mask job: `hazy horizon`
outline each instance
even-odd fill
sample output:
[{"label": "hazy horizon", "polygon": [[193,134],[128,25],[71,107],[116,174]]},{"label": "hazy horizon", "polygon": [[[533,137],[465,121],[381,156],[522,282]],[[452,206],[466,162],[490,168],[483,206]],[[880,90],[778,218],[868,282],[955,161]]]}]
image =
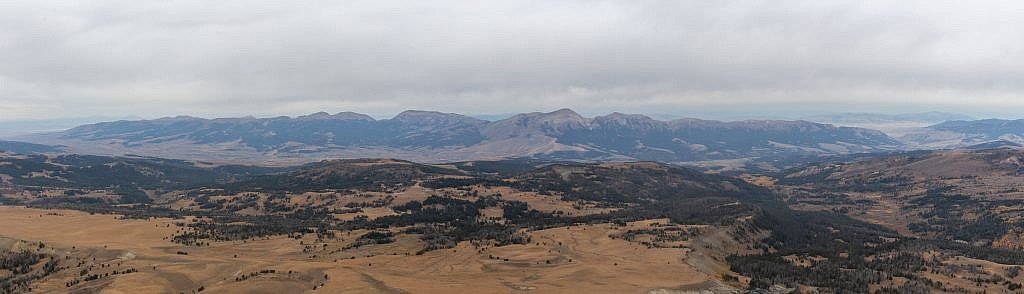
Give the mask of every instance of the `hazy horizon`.
[{"label": "hazy horizon", "polygon": [[[725,121],[758,120],[814,120],[810,118],[844,115],[908,115],[928,113],[938,113],[954,116],[965,116],[974,119],[1019,119],[1014,117],[976,116],[964,113],[939,111],[897,112],[886,113],[880,112],[864,112],[796,113],[787,116],[780,115],[719,111],[697,111],[686,113],[638,113],[618,111],[609,112],[577,112],[582,116],[591,118],[617,112],[629,114],[641,114],[657,120],[669,121],[674,119],[689,118]],[[145,117],[133,115],[121,116],[102,116],[80,117],[48,119],[35,119],[0,121],[0,138],[16,138],[20,135],[61,131],[82,125],[123,120],[148,120],[186,116],[206,119],[247,117],[266,118],[285,116],[294,118],[314,113],[295,114],[261,115],[223,116],[201,116],[185,114],[153,117]],[[489,121],[494,121],[507,118],[520,113],[495,113],[487,114],[457,113],[464,115]],[[379,115],[363,113],[372,117],[377,120],[391,119],[399,113]],[[433,111],[447,113],[456,113],[442,110],[418,109],[406,109],[410,110]],[[559,109],[549,109],[523,112],[551,112]],[[348,111],[316,111],[332,114]]]},{"label": "hazy horizon", "polygon": [[933,111],[961,113],[975,117],[1017,118],[1024,105],[1024,20],[1015,15],[1024,5],[1010,1],[993,5],[926,1],[850,1],[818,2],[786,1],[760,5],[742,1],[533,2],[527,1],[406,3],[397,1],[291,2],[285,4],[257,1],[84,1],[64,2],[10,1],[0,4],[0,63],[0,123],[90,118],[194,116],[200,117],[295,116],[317,112],[353,111],[384,119],[411,108],[481,116],[571,108],[587,116],[615,112],[714,119],[791,118],[843,112],[906,113]]},{"label": "hazy horizon", "polygon": [[546,113],[566,109],[572,110],[584,117],[589,118],[617,113],[636,115],[643,115],[658,120],[668,120],[686,118],[727,121],[750,120],[804,120],[809,118],[848,115],[885,115],[892,116],[934,113],[957,116],[965,116],[974,119],[1020,119],[1024,117],[984,115],[979,115],[961,112],[931,110],[925,111],[895,112],[848,111],[834,112],[789,112],[785,113],[763,112],[748,112],[710,109],[679,112],[636,112],[611,110],[607,112],[589,111],[579,111],[570,107],[560,107],[562,108],[531,110],[520,112],[480,113],[467,113],[437,109],[406,109],[391,113],[369,113],[347,110],[321,110],[310,112],[304,112],[280,114],[207,115],[200,115],[184,113],[171,115],[145,116],[127,114],[122,116],[105,116],[101,115],[78,117],[44,118],[26,119],[0,120],[0,123],[19,124],[42,122],[51,123],[69,123],[82,124],[126,120],[151,120],[181,117],[191,117],[205,119],[238,118],[263,118],[286,117],[294,118],[321,113],[334,114],[349,112],[367,115],[376,120],[383,120],[390,119],[406,111],[419,111],[445,113],[452,113],[490,121],[505,119],[518,114],[529,113]]}]

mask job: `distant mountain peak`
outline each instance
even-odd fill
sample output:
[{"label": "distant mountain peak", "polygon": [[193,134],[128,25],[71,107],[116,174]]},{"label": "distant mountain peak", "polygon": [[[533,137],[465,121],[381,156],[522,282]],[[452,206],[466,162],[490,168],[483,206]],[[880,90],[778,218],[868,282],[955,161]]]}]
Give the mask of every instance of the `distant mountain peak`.
[{"label": "distant mountain peak", "polygon": [[419,117],[441,117],[462,116],[454,113],[446,113],[437,111],[417,110],[405,110],[396,115],[393,119],[397,119]]},{"label": "distant mountain peak", "polygon": [[564,116],[573,116],[582,117],[579,114],[571,109],[567,108],[562,108],[555,111],[553,111],[548,113],[549,115]]},{"label": "distant mountain peak", "polygon": [[332,117],[329,113],[321,111],[322,112],[318,112],[307,115],[297,117],[297,119],[326,119]]},{"label": "distant mountain peak", "polygon": [[578,113],[572,110],[567,108],[563,108],[555,111],[546,113],[542,113],[536,116],[537,117],[543,120],[567,123],[575,123],[586,124],[589,120]]},{"label": "distant mountain peak", "polygon": [[[202,118],[197,117],[182,115],[177,115],[179,116],[167,117],[163,117],[155,119],[155,121],[182,121],[201,120],[205,120]],[[122,121],[130,121],[128,120],[119,120]]]},{"label": "distant mountain peak", "polygon": [[485,123],[486,121],[468,116],[455,113],[447,113],[435,111],[413,110],[405,110],[391,119],[395,121],[410,123],[426,123],[424,124],[437,123],[454,124],[458,123],[473,124],[478,124]]},{"label": "distant mountain peak", "polygon": [[603,127],[612,125],[643,130],[651,129],[661,125],[665,125],[667,123],[653,119],[645,115],[637,114],[626,114],[618,112],[613,112],[613,113],[603,116],[594,117],[593,122],[596,126],[594,127]]},{"label": "distant mountain peak", "polygon": [[346,120],[369,121],[374,121],[374,119],[368,115],[352,112],[340,112],[336,114],[332,115],[326,112],[317,112],[312,114],[296,117],[297,120]]},{"label": "distant mountain peak", "polygon": [[539,112],[525,113],[516,115],[507,119],[495,122],[496,125],[513,124],[520,128],[524,128],[528,130],[539,131],[547,133],[556,134],[572,129],[584,129],[589,127],[590,120],[570,109],[565,108],[554,111],[545,113]]},{"label": "distant mountain peak", "polygon": [[356,120],[375,121],[375,119],[368,115],[354,112],[350,112],[346,111],[347,112],[338,112],[330,117],[337,119]]},{"label": "distant mountain peak", "polygon": [[598,116],[602,118],[617,119],[642,120],[654,120],[646,115],[638,114],[627,114],[619,112],[613,112],[609,114],[604,116]]}]

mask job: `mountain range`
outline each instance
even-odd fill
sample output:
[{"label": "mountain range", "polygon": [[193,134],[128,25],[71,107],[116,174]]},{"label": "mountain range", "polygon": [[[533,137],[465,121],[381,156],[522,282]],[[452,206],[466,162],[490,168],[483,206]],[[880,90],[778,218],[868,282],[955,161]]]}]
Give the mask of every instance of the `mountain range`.
[{"label": "mountain range", "polygon": [[1024,120],[985,119],[981,120],[937,120],[961,118],[965,116],[946,113],[925,113],[898,115],[842,114],[812,118],[819,121],[834,121],[834,124],[801,120],[763,120],[723,121],[686,118],[659,120],[644,115],[616,113],[587,118],[567,108],[552,112],[534,112],[509,115],[502,119],[489,120],[453,113],[409,110],[387,119],[376,119],[368,115],[351,112],[329,113],[321,112],[303,116],[259,118],[251,117],[209,119],[185,116],[146,120],[123,120],[83,125],[63,131],[21,136],[16,140],[30,143],[0,141],[0,149],[21,153],[64,152],[103,155],[137,155],[227,163],[289,165],[339,158],[392,158],[432,163],[515,158],[587,161],[632,161],[641,160],[688,164],[716,169],[780,169],[815,161],[818,157],[866,153],[890,153],[895,151],[1024,146]]},{"label": "mountain range", "polygon": [[384,157],[429,162],[440,162],[508,158],[528,158],[574,160],[651,160],[671,163],[716,161],[791,156],[828,155],[899,150],[901,143],[881,132],[864,128],[842,127],[804,121],[754,120],[729,122],[688,118],[663,121],[642,115],[616,113],[588,118],[568,109],[544,113],[539,112],[516,114],[504,119],[489,121],[459,114],[412,110],[403,112],[392,118],[377,120],[367,115],[350,112],[331,114],[322,112],[296,117],[206,119],[186,116],[148,120],[125,120],[84,125],[60,132],[22,137],[24,141],[41,144],[63,145],[68,152],[109,155],[131,154],[197,160],[239,162],[259,158],[262,163],[292,164],[330,158]]},{"label": "mountain range", "polygon": [[1007,142],[1015,144],[1024,144],[1024,119],[1013,120],[999,119],[984,119],[980,120],[952,120],[928,126],[919,130],[903,135],[899,139],[907,144],[908,148],[925,149],[944,149],[959,148],[995,142]]}]

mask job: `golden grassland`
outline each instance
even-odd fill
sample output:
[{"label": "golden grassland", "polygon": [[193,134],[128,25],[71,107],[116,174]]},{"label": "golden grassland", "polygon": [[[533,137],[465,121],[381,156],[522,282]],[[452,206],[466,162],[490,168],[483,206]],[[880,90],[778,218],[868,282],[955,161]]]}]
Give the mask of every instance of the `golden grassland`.
[{"label": "golden grassland", "polygon": [[[188,247],[170,242],[168,238],[181,228],[174,223],[190,221],[169,219],[123,220],[111,215],[93,215],[77,211],[60,211],[0,206],[0,236],[30,242],[44,242],[49,253],[67,258],[71,265],[93,266],[92,274],[133,268],[139,272],[104,277],[68,287],[66,283],[80,277],[79,266],[58,272],[32,285],[37,292],[167,293],[190,293],[201,288],[210,293],[293,293],[297,292],[348,293],[511,293],[520,292],[543,293],[587,292],[606,293],[632,293],[654,291],[680,292],[722,286],[690,264],[691,248],[655,248],[613,237],[629,229],[651,227],[651,221],[618,226],[611,224],[577,226],[529,232],[532,243],[499,247],[475,246],[465,241],[454,248],[415,254],[421,244],[416,236],[402,235],[393,243],[340,250],[362,232],[341,232],[342,238],[313,246],[314,238],[271,237],[256,240],[212,242],[210,246]],[[10,247],[20,242],[7,242]]]}]

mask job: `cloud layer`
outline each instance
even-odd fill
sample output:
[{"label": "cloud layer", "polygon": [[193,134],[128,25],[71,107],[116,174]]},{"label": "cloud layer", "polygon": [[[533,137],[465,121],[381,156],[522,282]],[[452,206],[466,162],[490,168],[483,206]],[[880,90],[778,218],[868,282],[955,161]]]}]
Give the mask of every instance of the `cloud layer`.
[{"label": "cloud layer", "polygon": [[695,109],[735,109],[739,111],[811,109],[901,111],[909,108],[1008,113],[1024,108],[1024,19],[1018,15],[1024,8],[1020,2],[884,1],[495,1],[133,1],[24,1],[0,2],[0,120],[107,115],[160,116],[182,114],[214,116],[293,114],[350,110],[385,116],[406,109],[429,109],[467,113],[497,113],[544,110],[569,107],[585,112],[691,113]]}]

